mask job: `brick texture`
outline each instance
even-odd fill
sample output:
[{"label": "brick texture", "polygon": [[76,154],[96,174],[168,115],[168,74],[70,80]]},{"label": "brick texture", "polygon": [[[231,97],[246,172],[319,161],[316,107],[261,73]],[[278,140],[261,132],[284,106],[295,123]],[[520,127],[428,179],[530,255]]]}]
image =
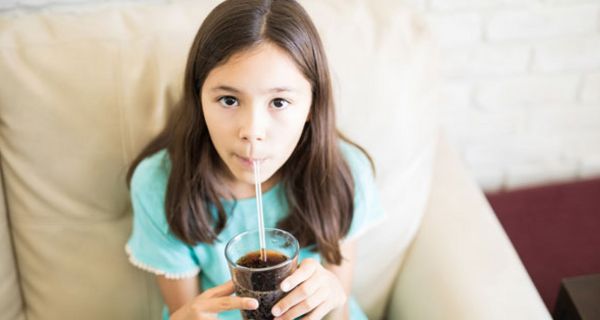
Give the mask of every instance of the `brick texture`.
[{"label": "brick texture", "polygon": [[598,10],[599,6],[596,4],[586,4],[584,5],[558,6],[545,6],[541,5],[530,7],[525,6],[517,10],[506,12],[502,11],[492,14],[492,15],[486,26],[487,35],[490,40],[534,40],[544,38],[585,34],[592,34],[598,30]]},{"label": "brick texture", "polygon": [[600,105],[600,73],[596,73],[592,74],[589,74],[584,77],[582,91],[582,98],[581,96],[582,103],[596,106]]},{"label": "brick texture", "polygon": [[586,36],[570,39],[564,39],[560,41],[552,41],[534,46],[533,65],[533,71],[543,73],[577,71],[585,72],[589,70],[596,70],[600,69],[600,34],[596,36]]},{"label": "brick texture", "polygon": [[494,191],[547,183],[600,176],[600,0],[486,0],[422,0],[426,4],[423,14],[429,17],[432,31],[439,40],[442,71],[445,81],[442,92],[441,118],[447,133],[460,150],[467,165],[482,187],[488,191]]}]

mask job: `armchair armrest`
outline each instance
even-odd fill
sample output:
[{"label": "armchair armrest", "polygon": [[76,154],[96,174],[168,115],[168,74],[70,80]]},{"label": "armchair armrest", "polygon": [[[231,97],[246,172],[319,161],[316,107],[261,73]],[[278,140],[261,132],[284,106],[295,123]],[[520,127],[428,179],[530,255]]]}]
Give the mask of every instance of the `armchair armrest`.
[{"label": "armchair armrest", "polygon": [[552,319],[512,245],[479,188],[465,171],[458,156],[443,138],[438,143],[431,194],[422,224],[399,272],[390,301],[388,319],[520,319]]},{"label": "armchair armrest", "polygon": [[0,308],[2,316],[0,318],[14,320],[25,320],[22,300],[21,289],[19,283],[17,266],[14,259],[14,255],[12,239],[7,207],[5,200],[5,194],[2,170],[0,170]]}]

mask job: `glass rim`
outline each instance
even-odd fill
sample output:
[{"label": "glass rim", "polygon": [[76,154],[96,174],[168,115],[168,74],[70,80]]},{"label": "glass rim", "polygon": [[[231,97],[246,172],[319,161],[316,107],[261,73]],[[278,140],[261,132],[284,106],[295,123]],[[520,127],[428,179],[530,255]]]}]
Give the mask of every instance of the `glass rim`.
[{"label": "glass rim", "polygon": [[294,250],[294,254],[286,260],[282,262],[275,265],[263,268],[255,268],[247,267],[240,265],[235,261],[232,261],[228,254],[228,250],[233,242],[246,235],[252,233],[257,233],[259,229],[253,229],[242,232],[236,235],[227,242],[224,252],[226,259],[230,265],[237,269],[248,271],[268,271],[280,268],[289,264],[297,258],[299,254],[299,244],[296,238],[290,233],[284,230],[276,228],[265,228],[265,234],[269,231],[273,231],[280,232],[284,234],[294,240],[292,245]]}]

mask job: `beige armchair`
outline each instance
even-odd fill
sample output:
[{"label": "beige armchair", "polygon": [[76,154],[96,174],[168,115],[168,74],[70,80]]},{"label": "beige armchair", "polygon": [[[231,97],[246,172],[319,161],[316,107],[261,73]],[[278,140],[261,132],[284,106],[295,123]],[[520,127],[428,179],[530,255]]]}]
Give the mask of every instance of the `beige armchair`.
[{"label": "beige armchair", "polygon": [[[179,98],[180,81],[188,47],[199,24],[216,1],[173,1],[142,4],[89,4],[27,12],[10,11],[0,14],[0,162],[2,182],[0,196],[0,320],[77,319],[158,319],[162,303],[153,276],[130,265],[123,248],[131,228],[131,208],[125,182],[126,166],[149,139],[160,130],[172,105]],[[334,76],[340,127],[369,150],[376,160],[380,190],[388,218],[361,238],[354,293],[372,319],[551,319],[506,235],[483,196],[435,125],[435,88],[435,49],[420,18],[396,4],[374,1],[303,1],[323,36]]]}]

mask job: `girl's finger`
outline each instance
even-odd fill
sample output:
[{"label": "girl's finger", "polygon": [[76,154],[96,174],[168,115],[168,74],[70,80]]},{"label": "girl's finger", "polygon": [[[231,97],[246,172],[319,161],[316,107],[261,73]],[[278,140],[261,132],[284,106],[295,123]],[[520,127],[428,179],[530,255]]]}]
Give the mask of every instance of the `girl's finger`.
[{"label": "girl's finger", "polygon": [[319,277],[312,277],[302,283],[293,290],[283,298],[274,306],[272,310],[274,315],[277,316],[284,313],[289,309],[311,296],[319,289],[321,282]]},{"label": "girl's finger", "polygon": [[303,320],[319,320],[324,318],[329,311],[331,311],[327,304],[322,304],[309,313],[304,317],[303,316]]},{"label": "girl's finger", "polygon": [[216,298],[203,300],[201,308],[205,311],[211,313],[218,313],[223,311],[232,310],[254,310],[258,308],[258,300],[251,298],[240,297],[234,296],[228,296]]},{"label": "girl's finger", "polygon": [[319,263],[313,259],[305,259],[294,273],[282,281],[280,287],[282,291],[287,292],[299,285],[301,283],[305,281],[313,275],[319,265]]},{"label": "girl's finger", "polygon": [[232,281],[231,280],[227,282],[226,282],[221,285],[211,288],[205,291],[200,295],[205,298],[220,297],[228,296],[234,293],[234,286]]},{"label": "girl's finger", "polygon": [[292,320],[297,318],[314,310],[325,303],[327,298],[329,294],[328,289],[324,288],[317,291],[312,295],[295,305],[290,309],[276,318],[278,320]]}]

